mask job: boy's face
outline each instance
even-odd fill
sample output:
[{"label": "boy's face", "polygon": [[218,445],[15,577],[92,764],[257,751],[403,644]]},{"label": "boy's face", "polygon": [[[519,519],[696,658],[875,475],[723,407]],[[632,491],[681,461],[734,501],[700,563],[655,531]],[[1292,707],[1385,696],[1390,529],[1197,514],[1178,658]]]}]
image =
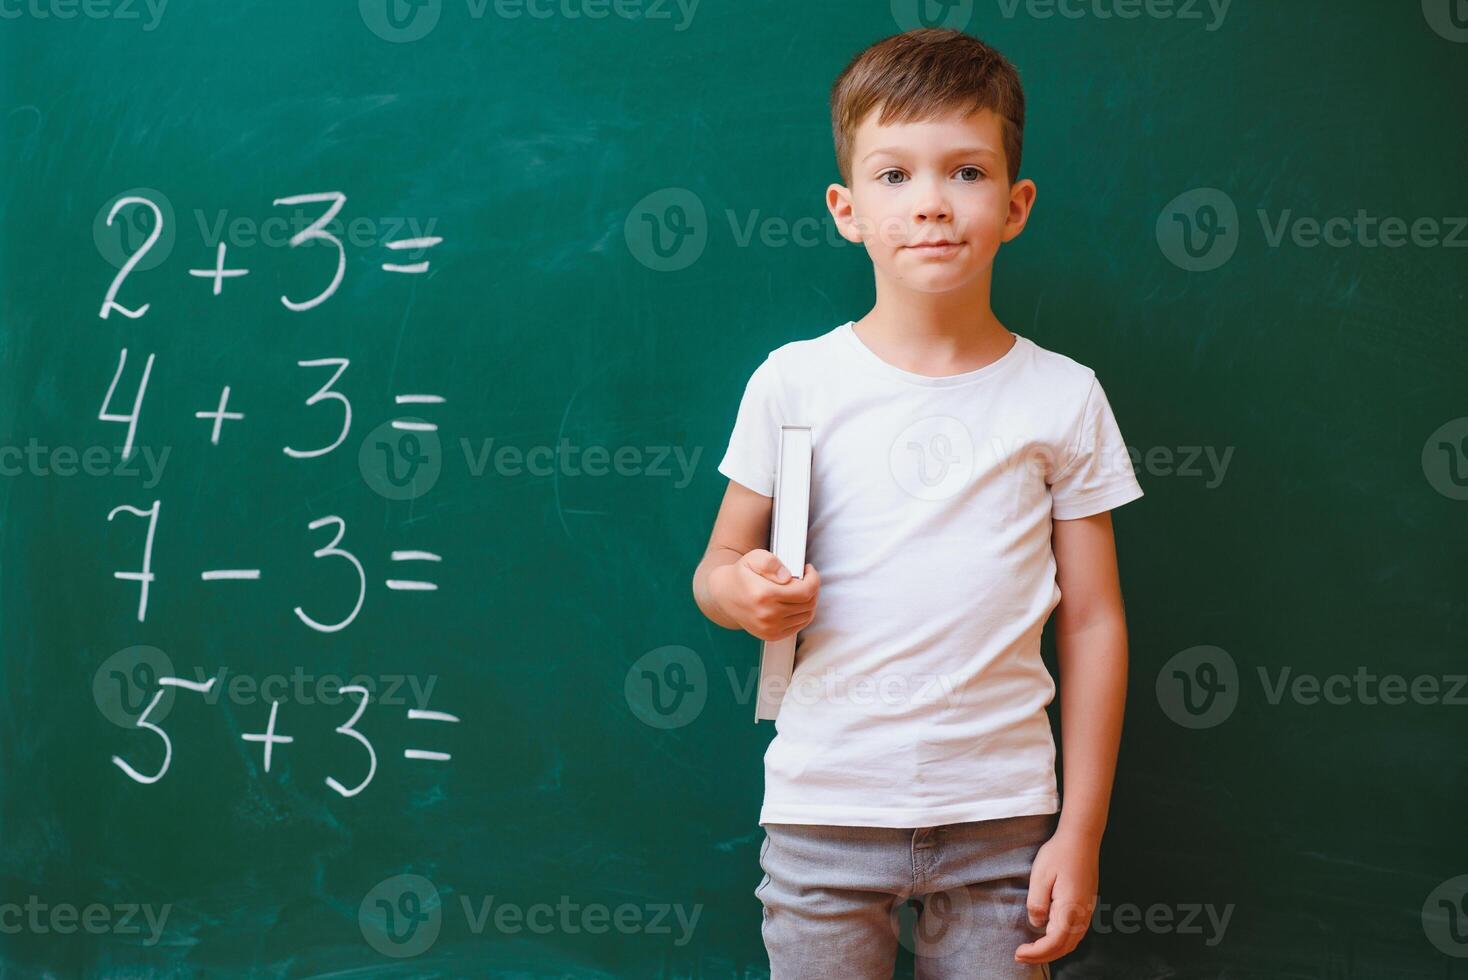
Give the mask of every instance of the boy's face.
[{"label": "boy's face", "polygon": [[879,277],[914,291],[937,293],[962,289],[988,273],[1000,244],[1021,233],[1035,198],[1035,183],[1025,179],[1009,185],[1000,118],[989,109],[967,114],[957,110],[929,121],[880,125],[876,108],[861,121],[854,135],[849,188],[835,183],[828,188],[827,204],[844,238],[865,244]]}]

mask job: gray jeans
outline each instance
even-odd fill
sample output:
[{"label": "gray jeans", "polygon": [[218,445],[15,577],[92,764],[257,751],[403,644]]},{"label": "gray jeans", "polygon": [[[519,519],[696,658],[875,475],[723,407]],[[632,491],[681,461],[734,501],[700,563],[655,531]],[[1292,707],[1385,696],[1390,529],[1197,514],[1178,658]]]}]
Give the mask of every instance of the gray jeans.
[{"label": "gray jeans", "polygon": [[[891,980],[899,941],[914,953],[917,980],[1050,980],[1050,966],[1016,963],[1014,949],[1044,934],[1029,925],[1026,908],[1030,871],[1037,850],[1056,830],[1058,813],[1020,816],[912,829],[768,823],[759,863],[765,874],[754,894],[763,902],[762,934],[771,964],[771,980]],[[920,909],[907,908],[912,899]]]}]

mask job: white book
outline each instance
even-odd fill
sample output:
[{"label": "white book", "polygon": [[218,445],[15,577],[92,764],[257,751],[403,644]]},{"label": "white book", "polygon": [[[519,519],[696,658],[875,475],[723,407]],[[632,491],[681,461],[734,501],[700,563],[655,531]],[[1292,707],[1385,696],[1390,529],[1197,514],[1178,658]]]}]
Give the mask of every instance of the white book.
[{"label": "white book", "polygon": [[[810,426],[781,425],[771,522],[771,551],[796,579],[803,578],[808,530],[812,457],[812,439]],[[756,696],[755,721],[776,719],[785,691],[789,688],[793,673],[797,633],[783,639],[763,642]]]}]

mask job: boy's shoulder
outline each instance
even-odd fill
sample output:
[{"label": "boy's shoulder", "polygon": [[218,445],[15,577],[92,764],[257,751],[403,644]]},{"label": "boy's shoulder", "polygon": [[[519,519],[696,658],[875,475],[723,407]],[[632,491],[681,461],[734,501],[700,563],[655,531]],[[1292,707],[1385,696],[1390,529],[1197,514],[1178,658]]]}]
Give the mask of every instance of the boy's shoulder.
[{"label": "boy's shoulder", "polygon": [[778,369],[798,374],[807,371],[818,371],[823,363],[829,369],[832,355],[839,346],[841,333],[850,326],[849,322],[814,336],[787,342],[769,352],[766,359]]},{"label": "boy's shoulder", "polygon": [[1065,354],[1042,346],[1030,339],[1018,335],[1017,343],[1025,343],[1029,352],[1028,365],[1033,372],[1055,383],[1088,392],[1096,372],[1090,367]]}]

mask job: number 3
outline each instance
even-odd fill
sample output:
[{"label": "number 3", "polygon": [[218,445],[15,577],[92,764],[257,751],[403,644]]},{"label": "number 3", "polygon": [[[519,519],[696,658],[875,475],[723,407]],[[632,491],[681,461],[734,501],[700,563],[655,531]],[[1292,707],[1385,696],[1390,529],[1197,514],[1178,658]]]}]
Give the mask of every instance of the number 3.
[{"label": "number 3", "polygon": [[289,241],[290,247],[294,248],[307,241],[314,240],[326,241],[335,246],[338,252],[338,262],[335,274],[330,284],[314,298],[301,302],[296,302],[283,295],[279,298],[288,309],[298,312],[310,309],[320,304],[333,295],[342,282],[346,265],[344,248],[340,240],[323,229],[338,215],[346,200],[346,196],[338,191],[300,195],[273,200],[275,206],[292,206],[316,203],[331,202],[326,212],[309,226],[292,237]]}]

